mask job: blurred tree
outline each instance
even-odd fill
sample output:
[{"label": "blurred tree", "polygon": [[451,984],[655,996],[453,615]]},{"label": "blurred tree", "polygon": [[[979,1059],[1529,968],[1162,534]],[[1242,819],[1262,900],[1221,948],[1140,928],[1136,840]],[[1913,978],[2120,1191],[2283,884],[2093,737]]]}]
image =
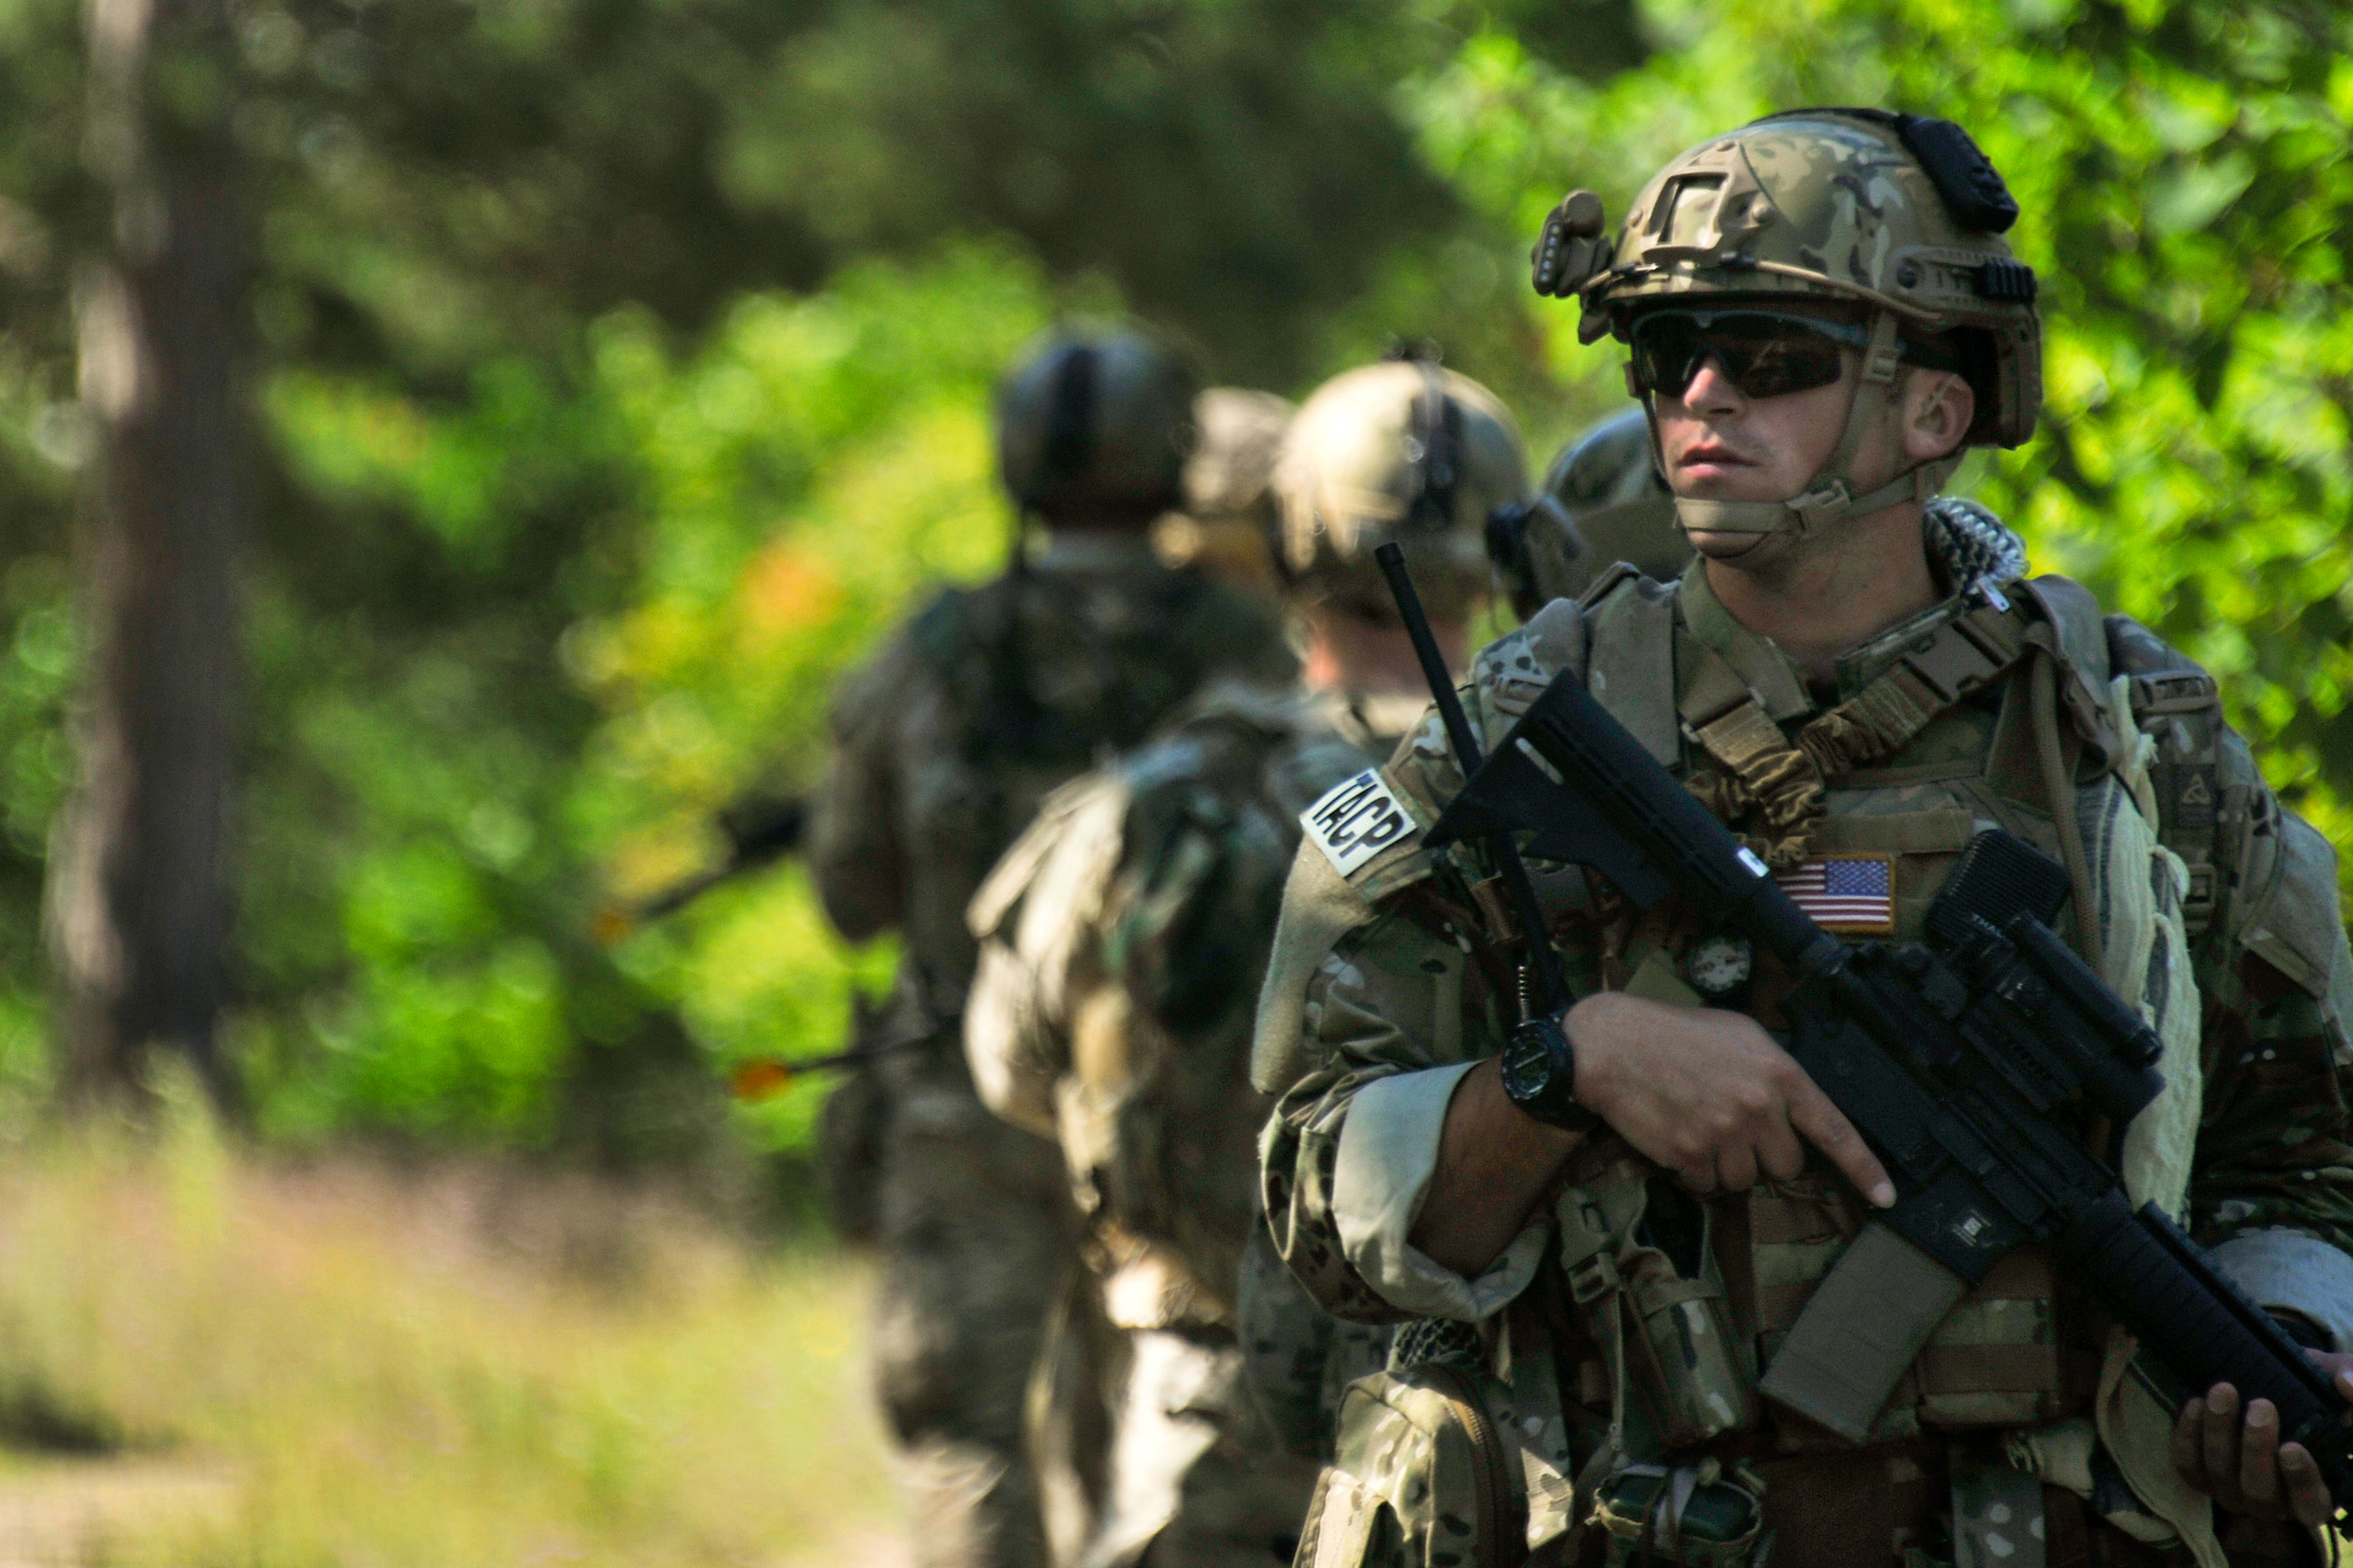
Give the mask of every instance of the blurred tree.
[{"label": "blurred tree", "polygon": [[1056,273],[1103,272],[1145,315],[1187,331],[1213,353],[1221,376],[1292,384],[1315,369],[1319,316],[1358,297],[1392,252],[1430,247],[1452,226],[1453,199],[1420,161],[1392,102],[1397,81],[1449,56],[1458,36],[1407,3],[1338,8],[1284,0],[1103,5],[1097,0],[877,0],[839,8],[783,41],[733,110],[723,164],[731,189],[750,207],[788,214],[835,254],[930,248],[943,235],[994,230],[1020,236]]},{"label": "blurred tree", "polygon": [[1642,63],[1653,53],[1642,12],[1636,0],[1487,0],[1486,17],[1491,28],[1517,39],[1529,54],[1558,70],[1590,82],[1603,82]]},{"label": "blurred tree", "polygon": [[[244,892],[224,1037],[270,1135],[306,1139],[356,1126],[631,1159],[681,1157],[721,1125],[710,1057],[831,1046],[850,982],[888,963],[831,946],[793,869],[716,895],[681,922],[603,951],[583,938],[606,881],[650,888],[713,850],[700,819],[744,784],[817,748],[828,678],[931,580],[988,571],[1003,544],[982,410],[994,368],[1055,312],[1126,306],[1182,328],[1222,374],[1293,389],[1400,334],[1439,337],[1453,362],[1507,392],[1539,447],[1622,402],[1614,350],[1574,344],[1571,312],[1525,294],[1526,239],[1566,187],[1594,184],[1617,211],[1660,160],[1721,126],[1804,101],[1884,102],[1963,119],[2002,164],[2028,210],[2016,237],[2047,280],[2052,425],[1969,480],[2028,529],[2045,563],[2077,572],[2223,671],[2241,722],[2276,738],[2275,775],[2337,830],[2353,763],[2347,511],[2353,509],[2353,311],[2345,308],[2353,42],[2340,7],[2284,0],[1806,0],[1736,12],[1691,0],[1381,0],[1354,8],[1240,0],[229,0],[261,426],[246,631],[252,706],[236,844]],[[104,629],[77,626],[63,561],[72,495],[94,443],[75,381],[67,258],[113,243],[114,195],[82,165],[84,63],[77,0],[0,5],[0,1089],[38,1078],[44,1017],[31,933],[50,819],[69,773],[61,713]],[[763,1137],[797,1138],[807,1107],[797,1093],[755,1115]]]},{"label": "blurred tree", "polygon": [[[254,646],[259,689],[237,1043],[275,1129],[296,1136],[359,1116],[425,1135],[559,1142],[621,1158],[709,1140],[684,1083],[710,1085],[707,1064],[668,1016],[679,1000],[706,1045],[819,1049],[839,1027],[847,971],[797,902],[766,920],[768,963],[681,969],[664,937],[609,955],[582,942],[604,862],[680,854],[686,823],[782,755],[814,760],[826,676],[934,569],[986,570],[1006,537],[971,429],[997,367],[1052,310],[1128,296],[1191,331],[1213,355],[1293,377],[1314,370],[1325,314],[1449,220],[1444,189],[1419,164],[1390,85],[1413,62],[1443,59],[1453,35],[1420,23],[1397,33],[1271,0],[1117,13],[1078,1],[936,8],[567,0],[543,5],[241,0],[239,140],[259,195],[256,304],[271,437]],[[678,626],[677,613],[718,617],[672,688],[588,677],[615,626]],[[813,551],[782,539],[847,463],[897,469],[916,510],[872,497]],[[1073,181],[1071,200],[1020,206],[988,160],[1035,145]],[[907,288],[851,284],[876,254],[921,258],[937,275]],[[909,559],[950,518],[979,531]],[[819,292],[806,311],[755,289]],[[960,250],[954,237],[1009,233],[1013,241]],[[1116,82],[1072,85],[1097,56]],[[710,918],[746,945],[725,903]],[[762,606],[737,626],[736,595]]]},{"label": "blurred tree", "polygon": [[61,818],[50,898],[58,959],[66,987],[69,1086],[87,1099],[135,1088],[152,1047],[179,1048],[216,1088],[225,1087],[214,1039],[230,904],[227,813],[233,790],[231,711],[237,664],[234,582],[242,531],[241,455],[246,431],[237,375],[241,253],[233,195],[229,37],[221,0],[98,0],[89,7],[90,153],[113,193],[112,254],[92,262],[79,289],[82,404],[96,424],[97,444],[81,547],[92,653],[80,724],[77,785]]}]

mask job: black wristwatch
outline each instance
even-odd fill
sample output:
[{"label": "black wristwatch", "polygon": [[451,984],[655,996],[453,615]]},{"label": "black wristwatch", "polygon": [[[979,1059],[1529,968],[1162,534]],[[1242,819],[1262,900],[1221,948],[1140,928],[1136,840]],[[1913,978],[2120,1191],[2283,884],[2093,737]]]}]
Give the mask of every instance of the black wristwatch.
[{"label": "black wristwatch", "polygon": [[1558,1016],[1546,1015],[1526,1020],[1514,1029],[1501,1056],[1502,1079],[1506,1095],[1524,1112],[1540,1122],[1572,1131],[1586,1131],[1599,1124],[1600,1118],[1576,1100],[1574,1093],[1576,1069],[1574,1048]]}]

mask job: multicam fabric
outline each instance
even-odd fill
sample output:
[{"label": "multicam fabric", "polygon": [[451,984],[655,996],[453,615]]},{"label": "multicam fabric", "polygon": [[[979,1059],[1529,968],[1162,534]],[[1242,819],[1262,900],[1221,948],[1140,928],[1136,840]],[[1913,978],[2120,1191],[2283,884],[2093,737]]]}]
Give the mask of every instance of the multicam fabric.
[{"label": "multicam fabric", "polygon": [[1581,339],[1597,342],[1632,308],[1701,296],[1793,296],[1864,301],[1927,329],[1979,328],[1990,334],[1997,362],[1969,438],[2014,447],[2033,432],[2042,402],[2040,333],[2031,279],[1998,234],[1964,227],[1891,124],[1832,110],[1774,115],[1692,148],[1664,167],[1636,197],[1615,240],[1585,237],[1578,276],[1562,278],[1561,289],[1582,290]]},{"label": "multicam fabric", "polygon": [[[2075,767],[2077,816],[2104,867],[2102,964],[2169,1035],[2201,1047],[2202,1104],[2192,1102],[2175,1152],[2148,1157],[2145,1174],[2186,1181],[2189,1221],[2203,1241],[2277,1226],[2353,1250],[2353,1138],[2345,1097],[2348,961],[2327,845],[2273,799],[2243,747],[2195,697],[2186,663],[2129,621],[2101,622],[2082,592],[2047,579],[2017,590],[2050,613],[2042,631],[2068,660],[2067,760]],[[1277,1246],[1319,1300],[1335,1312],[1377,1320],[1406,1316],[1353,1261],[1343,1237],[1336,1172],[1352,1102],[1372,1083],[1496,1051],[1516,1010],[1507,938],[1460,863],[1408,844],[1337,886],[1312,857],[1296,868],[1272,971],[1301,979],[1304,1000],[1282,1006],[1270,986],[1256,1060],[1262,1086],[1282,1095],[1262,1140],[1265,1198]],[[1679,683],[1711,657],[1737,670],[1773,723],[1792,733],[1973,612],[1962,594],[1845,656],[1834,693],[1816,695],[1779,653],[1731,621],[1695,570],[1675,591],[1622,579],[1581,607],[1559,604],[1480,656],[1465,701],[1482,737],[1498,736],[1559,670],[1575,669],[1648,746],[1700,785],[1714,763],[1683,731]],[[2211,1563],[2201,1500],[2169,1496],[2161,1435],[2152,1448],[2130,1405],[2135,1381],[2102,1362],[2038,1254],[2021,1253],[1965,1299],[1896,1393],[1872,1455],[1956,1428],[2027,1433],[2094,1413],[2150,1511],[2177,1521]],[[1996,825],[2055,847],[2027,712],[2024,662],[1942,712],[1894,752],[1826,781],[1821,815],[1806,831],[1814,852],[1884,854],[1894,861],[1897,937],[1913,938],[1952,858],[1978,827]],[[1861,1204],[1825,1169],[1704,1205],[1708,1256],[1725,1282],[1746,1365],[1762,1365],[1862,1222]],[[1642,918],[1539,866],[1538,881],[1577,991],[1606,986],[1694,1004],[1681,960],[1711,926],[1704,912],[1670,903]],[[1548,1318],[1572,1441],[1546,1485],[1568,1483],[1622,1421],[1630,1461],[1658,1459],[1671,1405],[1646,1399],[1625,1338],[1583,1305]],[[1606,1133],[1574,1156],[1559,1200],[1535,1222],[1561,1248],[1590,1212],[1638,1212],[1609,1194],[1632,1152]],[[1384,774],[1428,819],[1461,784],[1438,726],[1426,721]],[[1490,1363],[1492,1397],[1530,1400],[1528,1342],[1514,1308],[1508,1356]],[[1824,1442],[1767,1406],[1773,1449],[1828,1465]],[[1517,1273],[1521,1300],[1577,1298],[1577,1278]],[[1797,1494],[1767,1466],[1767,1521]],[[2143,912],[2120,916],[2115,906],[2135,876]],[[2094,1375],[2116,1394],[2092,1413],[2084,1402]],[[2216,804],[2182,826],[2185,794]],[[2188,724],[2213,724],[2218,744],[2200,747]],[[1965,583],[1971,562],[1947,559],[1949,580]],[[1473,1289],[1452,1287],[1467,1316]]]},{"label": "multicam fabric", "polygon": [[834,755],[811,812],[807,858],[830,919],[852,941],[897,928],[911,963],[955,1002],[970,978],[975,951],[963,911],[990,867],[1053,788],[1093,765],[1102,755],[1134,746],[1214,675],[1287,682],[1295,669],[1272,605],[1160,564],[1142,538],[1056,535],[1039,560],[978,588],[944,591],[839,687],[834,707]]},{"label": "multicam fabric", "polygon": [[1522,500],[1527,487],[1521,437],[1508,410],[1483,385],[1430,363],[1398,361],[1359,367],[1332,378],[1311,395],[1292,421],[1274,475],[1283,571],[1303,595],[1378,618],[1390,613],[1391,599],[1372,558],[1377,548],[1392,542],[1402,549],[1435,619],[1461,617],[1484,595],[1490,583],[1483,529],[1495,509]]},{"label": "multicam fabric", "polygon": [[968,912],[982,952],[966,1013],[965,1042],[976,1084],[997,1113],[1060,1142],[1110,1320],[1129,1333],[1131,1368],[1121,1389],[1110,1508],[1081,1562],[1096,1568],[1138,1562],[1233,1561],[1234,1541],[1265,1542],[1295,1532],[1317,1462],[1329,1453],[1335,1370],[1366,1371],[1363,1331],[1332,1322],[1279,1268],[1244,1267],[1259,1222],[1253,1138],[1269,1103],[1248,1081],[1250,1016],[1303,807],[1335,782],[1378,761],[1419,708],[1229,683],[1212,688],[1163,737],[1056,792],[980,889]]},{"label": "multicam fabric", "polygon": [[1382,746],[1347,703],[1229,683],[1211,689],[1166,736],[1057,792],[981,889],[969,911],[983,953],[968,1006],[965,1042],[976,1084],[997,1113],[1060,1142],[1080,1207],[1095,1226],[1117,1322],[1134,1328],[1232,1321],[1234,1281],[1257,1211],[1253,1141],[1267,1105],[1248,1082],[1250,1015],[1298,832],[1297,813],[1332,784],[1376,762]]},{"label": "multicam fabric", "polygon": [[1025,1397],[1060,1282],[1080,1266],[1059,1155],[1050,1142],[992,1117],[976,1097],[955,1026],[974,959],[963,910],[990,865],[1047,794],[1108,750],[1134,743],[1220,670],[1287,679],[1292,667],[1272,608],[1155,562],[1143,541],[1059,535],[1037,563],[982,587],[944,592],[839,687],[834,715],[834,755],[812,809],[807,858],[829,916],[855,941],[894,928],[902,935],[902,969],[879,1030],[923,1044],[881,1057],[847,1087],[860,1110],[834,1118],[839,1147],[872,1165],[841,1177],[869,1194],[879,1272],[872,1352],[878,1392],[902,1455],[922,1568],[964,1568],[1040,1562],[1039,1492],[1025,1445]]}]

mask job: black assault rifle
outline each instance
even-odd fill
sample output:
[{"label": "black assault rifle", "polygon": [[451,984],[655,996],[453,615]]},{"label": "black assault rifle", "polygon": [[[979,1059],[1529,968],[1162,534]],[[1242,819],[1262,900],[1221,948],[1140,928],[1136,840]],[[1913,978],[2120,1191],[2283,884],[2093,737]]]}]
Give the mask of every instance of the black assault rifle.
[{"label": "black assault rifle", "polygon": [[[2017,1245],[2043,1243],[2137,1340],[2172,1404],[2222,1381],[2276,1407],[2282,1435],[2313,1454],[2341,1521],[2353,1503],[2353,1430],[2343,1402],[2281,1326],[2248,1300],[2154,1204],[2134,1211],[2115,1171],[2086,1150],[2067,1123],[2091,1110],[2123,1127],[2161,1090],[2158,1038],[2050,928],[2069,887],[2064,870],[2026,843],[1999,830],[1979,834],[1964,852],[1928,917],[1929,943],[1841,943],[1800,910],[1758,859],[1703,806],[1567,672],[1556,679],[1445,810],[1423,841],[1432,849],[1463,840],[1515,861],[1515,840],[1536,858],[1589,867],[1642,910],[1676,890],[1780,959],[1796,982],[1781,1008],[1791,1025],[1787,1048],[1861,1132],[1891,1173],[1899,1200],[1867,1226],[1818,1289],[1759,1385],[1764,1394],[1862,1443],[1894,1384],[1958,1296]],[[1398,603],[1409,626],[1427,626],[1409,584]]]}]

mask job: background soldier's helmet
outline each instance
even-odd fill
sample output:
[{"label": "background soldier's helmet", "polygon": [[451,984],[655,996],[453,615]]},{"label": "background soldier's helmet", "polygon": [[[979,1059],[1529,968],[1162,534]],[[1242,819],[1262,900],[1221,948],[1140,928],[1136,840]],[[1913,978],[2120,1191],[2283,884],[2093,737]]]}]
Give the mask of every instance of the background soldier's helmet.
[{"label": "background soldier's helmet", "polygon": [[1285,431],[1295,410],[1290,401],[1271,393],[1235,387],[1212,387],[1200,394],[1193,407],[1198,439],[1183,469],[1184,514],[1166,519],[1155,536],[1166,556],[1196,565],[1225,579],[1271,592],[1277,587],[1271,544],[1275,530],[1275,505],[1271,484]]},{"label": "background soldier's helmet", "polygon": [[1145,519],[1181,504],[1183,467],[1194,442],[1193,405],[1200,386],[1194,368],[1176,352],[1138,331],[1120,331],[1083,333],[1062,330],[1050,334],[1006,376],[997,390],[997,418],[1000,475],[1018,505],[1050,518],[1073,513],[1113,513]]},{"label": "background soldier's helmet", "polygon": [[[1549,216],[1534,257],[1537,292],[1581,299],[1580,339],[1589,343],[1612,331],[1623,339],[1644,310],[1672,304],[1831,300],[1859,307],[1879,342],[1900,353],[1906,342],[1935,342],[1955,354],[1978,399],[1966,445],[2019,446],[2032,434],[2042,401],[2036,276],[2000,238],[2019,214],[1999,174],[1964,130],[1951,121],[1871,110],[1816,109],[1777,114],[1703,143],[1671,162],[1641,191],[1616,237],[1605,236],[1601,202],[1589,192],[1574,192]],[[1826,481],[1843,482],[1851,439],[1810,491],[1809,521],[1844,514]],[[1870,354],[1850,435],[1878,395]]]},{"label": "background soldier's helmet", "polygon": [[1286,437],[1274,483],[1280,515],[1278,569],[1293,594],[1378,620],[1394,619],[1394,608],[1371,553],[1385,542],[1399,542],[1432,615],[1443,619],[1464,615],[1490,586],[1484,535],[1489,514],[1525,497],[1526,480],[1522,443],[1509,412],[1483,386],[1423,361],[1395,361],[1344,373],[1317,390],[1299,410]]},{"label": "background soldier's helmet", "polygon": [[1523,621],[1553,598],[1577,597],[1604,571],[1619,561],[1628,562],[1653,579],[1669,582],[1681,574],[1693,551],[1676,526],[1673,497],[1656,469],[1644,414],[1630,408],[1570,440],[1556,455],[1535,495],[1521,506],[1502,510],[1489,521],[1490,556]]}]

